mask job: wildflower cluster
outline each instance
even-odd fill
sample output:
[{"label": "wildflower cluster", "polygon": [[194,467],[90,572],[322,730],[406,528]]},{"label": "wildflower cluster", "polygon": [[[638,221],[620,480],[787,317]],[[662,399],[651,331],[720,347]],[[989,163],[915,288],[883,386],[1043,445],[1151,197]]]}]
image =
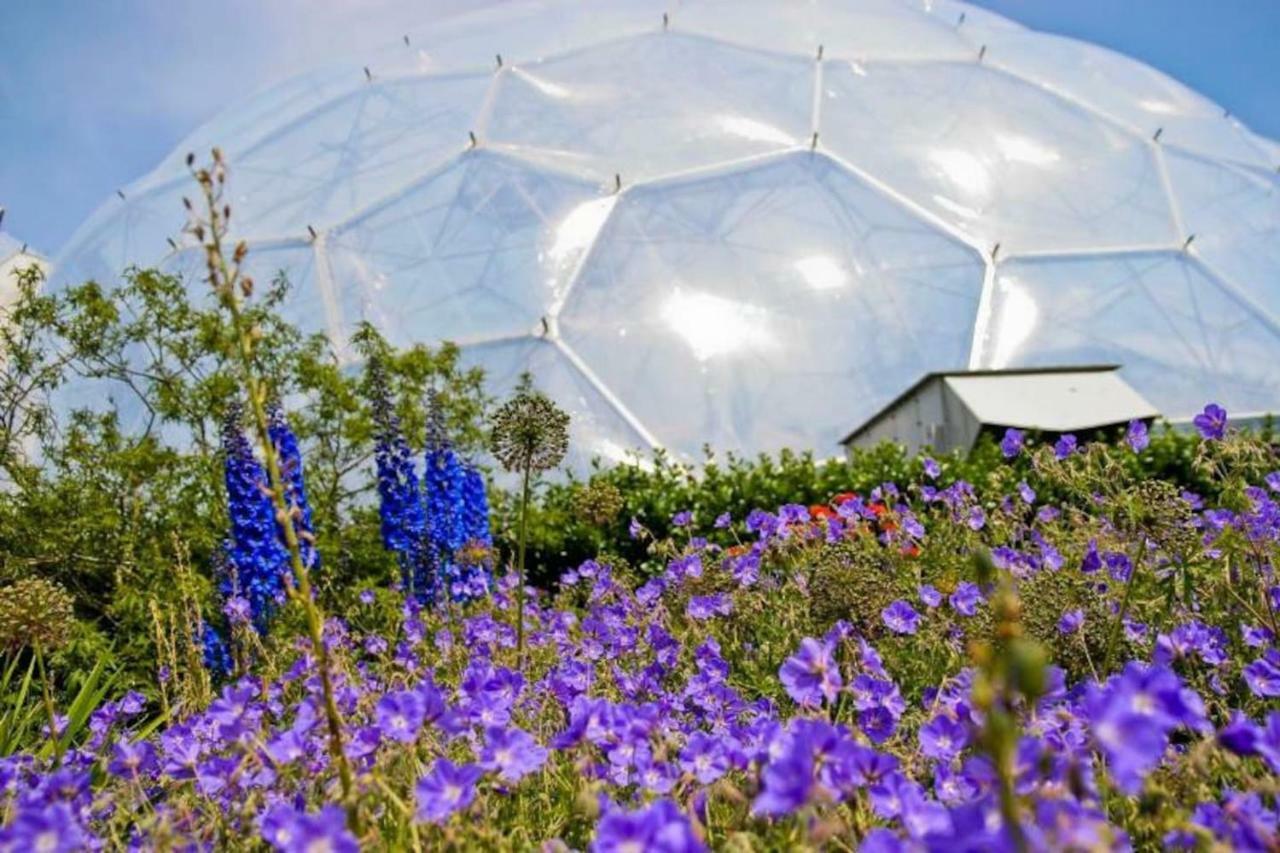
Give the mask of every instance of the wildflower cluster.
[{"label": "wildflower cluster", "polygon": [[1110,461],[1133,450],[1135,431],[1118,447],[1018,439],[1016,452],[1034,457],[1033,477],[1011,477],[1006,493],[983,494],[926,463],[920,482],[884,484],[864,495],[845,492],[818,506],[788,505],[701,527],[691,514],[676,519],[677,539],[652,543],[655,562],[637,569],[588,560],[527,601],[524,655],[514,625],[517,577],[500,577],[487,596],[446,610],[403,598],[392,627],[372,625],[373,598],[325,625],[355,793],[344,809],[335,803],[334,766],[327,753],[315,659],[305,644],[225,687],[211,705],[148,730],[136,699],[96,711],[90,737],[61,758],[22,754],[0,760],[5,814],[0,843],[15,847],[268,845],[274,849],[842,849],[878,851],[1064,849],[1276,849],[1280,744],[1280,651],[1276,645],[1280,589],[1272,564],[1280,548],[1280,473],[1251,482],[1230,464],[1249,440],[1213,423],[1200,452],[1240,500],[1213,507],[1186,493],[1175,513],[1160,489],[1118,477]]}]

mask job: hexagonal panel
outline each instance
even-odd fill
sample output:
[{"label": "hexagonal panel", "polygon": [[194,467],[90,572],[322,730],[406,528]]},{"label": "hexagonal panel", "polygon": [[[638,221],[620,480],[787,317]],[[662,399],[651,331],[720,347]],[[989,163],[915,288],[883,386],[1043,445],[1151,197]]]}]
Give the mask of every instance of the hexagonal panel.
[{"label": "hexagonal panel", "polygon": [[403,345],[422,340],[459,340],[527,333],[549,312],[613,204],[612,196],[601,196],[593,183],[575,180],[490,151],[476,150],[459,157],[458,161],[330,235],[327,245],[340,314],[346,320],[348,335],[362,318],[375,323],[391,341]]},{"label": "hexagonal panel", "polygon": [[553,162],[611,182],[618,173],[627,185],[656,176],[790,147],[807,140],[810,134],[814,66],[813,61],[769,55],[675,32],[622,39],[546,61],[518,67],[503,75],[485,132],[485,140],[506,145],[526,156]]},{"label": "hexagonal panel", "polygon": [[565,465],[579,473],[588,470],[593,459],[598,457],[607,464],[633,458],[637,449],[647,456],[650,447],[644,436],[631,426],[615,406],[581,371],[564,351],[551,341],[527,337],[508,341],[463,347],[463,365],[483,367],[486,377],[486,391],[501,401],[513,393],[523,373],[532,372],[535,387],[547,394],[570,413],[570,446]]},{"label": "hexagonal panel", "polygon": [[986,61],[1052,91],[1081,102],[1136,129],[1142,136],[1153,136],[1159,129],[1161,142],[1253,165],[1266,165],[1270,158],[1249,132],[1219,106],[1158,71],[1112,51],[1069,38],[1023,30],[995,34],[986,41]]},{"label": "hexagonal panel", "polygon": [[1280,377],[1273,368],[1280,358],[1280,341],[1274,329],[1212,280],[1196,263],[1180,253],[1144,253],[1095,258],[1039,259],[1004,263],[997,271],[995,296],[981,366],[991,368],[1045,365],[1120,363],[1125,377],[1168,417],[1187,416],[1199,410],[1209,399],[1223,402],[1239,411],[1268,410],[1280,394]]},{"label": "hexagonal panel", "polygon": [[491,79],[488,74],[447,77],[423,77],[373,81],[285,125],[241,155],[234,164],[237,176],[232,204],[240,227],[256,236],[302,237],[308,224],[319,229],[342,221],[401,187],[412,177],[426,173],[465,147]]},{"label": "hexagonal panel", "polygon": [[1229,278],[1275,317],[1280,317],[1280,207],[1280,176],[1171,152],[1166,154],[1170,180],[1188,235],[1194,235],[1192,250],[1211,268]]},{"label": "hexagonal panel", "polygon": [[926,371],[965,364],[984,264],[971,250],[932,229],[819,154],[795,153],[752,167],[638,188],[624,196],[596,244],[560,316],[560,331],[568,342],[665,446],[696,457],[711,435],[718,449],[754,452],[798,445],[834,453],[837,438]]},{"label": "hexagonal panel", "polygon": [[825,58],[866,59],[870,58],[965,59],[973,57],[974,47],[959,36],[955,27],[897,0],[870,0],[855,5],[837,0],[807,0],[803,2],[773,2],[769,0],[696,0],[680,4],[673,17],[673,27],[679,32],[693,32],[768,51],[788,51],[812,58],[821,44]]},{"label": "hexagonal panel", "polygon": [[1004,252],[1131,245],[1172,245],[1176,238],[1167,201],[1150,145],[1145,141],[1030,84],[977,64],[830,63],[823,75],[821,138],[833,151],[988,247],[999,242]]}]

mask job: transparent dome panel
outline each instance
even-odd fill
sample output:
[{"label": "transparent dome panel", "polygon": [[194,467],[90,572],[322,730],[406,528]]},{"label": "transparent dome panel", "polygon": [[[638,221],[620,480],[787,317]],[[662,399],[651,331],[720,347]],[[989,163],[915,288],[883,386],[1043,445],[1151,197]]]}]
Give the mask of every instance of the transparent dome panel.
[{"label": "transparent dome panel", "polygon": [[[270,245],[250,245],[241,268],[242,274],[254,279],[254,300],[277,299],[276,308],[282,319],[295,326],[304,334],[332,334],[327,311],[328,298],[323,292],[315,274],[316,258],[312,246],[304,244]],[[204,252],[197,248],[189,248],[168,257],[160,267],[161,271],[182,278],[197,304],[201,304],[200,295],[204,294],[207,302],[212,304],[214,296],[208,283]],[[271,295],[276,290],[281,296]]]},{"label": "transparent dome panel", "polygon": [[76,284],[91,279],[103,284],[116,283],[126,268],[155,266],[176,248],[191,242],[184,232],[189,217],[183,203],[183,197],[198,198],[198,188],[192,179],[179,179],[140,193],[127,193],[125,198],[108,201],[73,237],[68,248],[57,260],[53,276],[54,286]]},{"label": "transparent dome panel", "polygon": [[233,205],[240,227],[258,236],[303,237],[307,224],[319,229],[339,223],[406,185],[414,176],[426,174],[465,147],[491,80],[489,75],[375,80],[285,126],[245,152],[235,161],[236,179]]},{"label": "transparent dome panel", "polygon": [[464,341],[531,332],[557,300],[609,212],[614,197],[601,195],[593,183],[564,176],[490,151],[478,150],[463,153],[453,164],[330,235],[327,246],[340,313],[350,332],[360,319],[375,323],[396,344],[439,339]]},{"label": "transparent dome panel", "polygon": [[620,411],[620,407],[610,392],[605,392],[584,373],[575,356],[551,341],[527,337],[509,341],[463,347],[463,366],[478,366],[486,371],[485,391],[500,402],[512,395],[526,370],[532,374],[535,388],[548,395],[570,414],[570,448],[564,465],[575,472],[589,471],[593,458],[609,464],[647,457],[652,446]]},{"label": "transparent dome panel", "polygon": [[629,35],[660,31],[666,3],[649,0],[613,0],[591,3],[590,14],[584,14],[580,0],[540,0],[536,2],[502,3],[445,21],[436,26],[411,33],[407,53],[411,55],[413,66],[424,71],[494,68],[500,54],[505,65],[530,62]]},{"label": "transparent dome panel", "polygon": [[835,153],[986,246],[1000,245],[1005,252],[1171,244],[1175,238],[1169,206],[1149,143],[1041,89],[1006,74],[975,64],[928,63],[914,64],[833,62],[824,67],[820,137]]},{"label": "transparent dome panel", "polygon": [[974,55],[972,46],[958,35],[956,26],[896,0],[873,0],[855,5],[835,0],[809,0],[781,3],[768,0],[697,0],[681,4],[673,18],[673,28],[680,32],[692,32],[764,50],[783,51],[814,57],[820,44],[825,57],[854,59],[881,58],[942,59],[967,59]]},{"label": "transparent dome panel", "polygon": [[1252,135],[1224,113],[1220,107],[1153,68],[1106,49],[1072,39],[1024,30],[998,34],[988,41],[985,62],[1068,97],[1121,122],[1148,138],[1160,131],[1160,141],[1220,157],[1258,164],[1264,157],[1263,151],[1248,138]]},{"label": "transparent dome panel", "polygon": [[1229,279],[1275,318],[1280,316],[1280,176],[1209,161],[1198,157],[1168,152],[1166,156],[1170,179],[1188,235],[1195,235],[1190,249],[1213,270]]},{"label": "transparent dome panel", "polygon": [[484,137],[531,157],[582,170],[610,184],[618,174],[626,184],[662,175],[795,146],[810,137],[814,63],[808,59],[774,56],[674,32],[619,40],[547,61],[513,68],[503,73]]},{"label": "transparent dome panel", "polygon": [[1108,363],[1120,364],[1125,377],[1167,417],[1190,416],[1211,399],[1237,412],[1268,410],[1280,394],[1280,375],[1274,370],[1280,351],[1276,330],[1207,275],[1199,265],[1181,253],[1147,253],[1094,258],[1044,259],[1007,262],[997,270],[989,336],[980,365],[987,368]]},{"label": "transparent dome panel", "polygon": [[696,459],[707,441],[718,449],[754,452],[799,445],[833,453],[838,438],[925,371],[965,364],[984,266],[974,252],[935,230],[820,155],[798,152],[746,169],[640,187],[623,197],[588,259],[558,321],[564,338],[664,445]]}]

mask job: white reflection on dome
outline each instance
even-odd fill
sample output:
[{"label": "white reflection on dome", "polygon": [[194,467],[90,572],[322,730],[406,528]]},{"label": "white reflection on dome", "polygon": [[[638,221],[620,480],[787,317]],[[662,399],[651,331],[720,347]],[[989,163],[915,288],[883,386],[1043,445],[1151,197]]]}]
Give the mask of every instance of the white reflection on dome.
[{"label": "white reflection on dome", "polygon": [[661,320],[689,345],[698,361],[704,361],[738,351],[772,347],[775,341],[769,329],[767,312],[760,307],[737,302],[704,292],[686,291],[677,288],[665,301],[660,310]]},{"label": "white reflection on dome", "polygon": [[722,114],[715,117],[715,124],[723,131],[728,134],[752,141],[777,144],[785,146],[793,144],[794,140],[791,136],[773,125],[743,116],[730,114]]},{"label": "white reflection on dome", "polygon": [[511,72],[536,89],[542,94],[554,99],[560,100],[569,99],[572,95],[571,90],[564,86],[531,74],[519,68],[515,68]]},{"label": "white reflection on dome", "polygon": [[991,368],[1000,369],[1010,366],[1016,358],[1022,346],[1029,338],[1034,330],[1040,313],[1036,302],[1014,278],[1001,283],[1001,289],[1004,291],[995,325],[996,339],[990,364]]},{"label": "white reflection on dome", "polygon": [[1036,166],[1048,166],[1060,161],[1061,157],[1058,152],[1029,137],[1020,135],[998,134],[995,140],[996,146],[1007,161]]},{"label": "white reflection on dome", "polygon": [[959,189],[970,196],[984,198],[990,193],[991,181],[987,168],[979,158],[966,151],[955,149],[943,149],[930,152],[929,161],[936,167]]},{"label": "white reflection on dome", "polygon": [[578,257],[593,241],[612,209],[616,200],[613,195],[584,202],[574,208],[555,229],[552,244],[548,251],[550,258],[555,265],[560,266],[575,263]]},{"label": "white reflection on dome", "polygon": [[816,291],[828,291],[842,288],[847,284],[848,275],[844,267],[831,257],[824,255],[813,255],[796,260],[793,265],[810,288]]}]

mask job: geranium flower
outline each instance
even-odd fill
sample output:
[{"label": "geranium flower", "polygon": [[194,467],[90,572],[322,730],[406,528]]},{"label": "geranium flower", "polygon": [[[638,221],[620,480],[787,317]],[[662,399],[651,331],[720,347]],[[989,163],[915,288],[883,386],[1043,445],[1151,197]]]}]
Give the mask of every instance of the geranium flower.
[{"label": "geranium flower", "polygon": [[904,600],[896,600],[882,611],[882,621],[892,631],[899,634],[913,635],[917,632],[919,621],[919,615],[909,603]]},{"label": "geranium flower", "polygon": [[437,760],[430,771],[417,784],[415,788],[417,815],[418,819],[426,822],[443,823],[455,813],[466,808],[474,801],[476,794],[476,783],[483,774],[483,770],[475,765],[457,766],[447,759],[442,758]]},{"label": "geranium flower", "polygon": [[807,637],[801,640],[799,651],[785,661],[779,671],[779,677],[788,695],[798,704],[806,706],[818,706],[823,700],[834,701],[843,684],[842,679],[834,658],[834,644]]},{"label": "geranium flower", "polygon": [[1006,459],[1012,459],[1017,457],[1021,453],[1024,446],[1025,438],[1025,433],[1021,430],[1014,428],[1008,428],[1004,434],[1000,443],[1000,447],[1003,455]]},{"label": "geranium flower", "polygon": [[1078,443],[1076,436],[1068,433],[1059,437],[1055,444],[1054,449],[1055,457],[1059,460],[1063,460],[1069,457],[1076,451]]},{"label": "geranium flower", "polygon": [[1256,660],[1245,667],[1243,673],[1244,680],[1250,689],[1256,696],[1269,698],[1280,697],[1280,651],[1270,648],[1263,657]]},{"label": "geranium flower", "polygon": [[499,776],[505,781],[514,783],[543,767],[548,753],[546,749],[538,744],[530,734],[518,728],[495,728],[487,730],[485,744],[480,757],[480,764],[484,769],[499,772]]},{"label": "geranium flower", "polygon": [[1145,422],[1139,419],[1134,419],[1129,422],[1125,438],[1126,444],[1136,453],[1140,453],[1148,447],[1149,443],[1148,427]]},{"label": "geranium flower", "polygon": [[301,812],[286,804],[279,804],[265,811],[260,824],[262,837],[276,850],[282,853],[312,853],[317,850],[329,853],[359,853],[359,845],[346,826],[345,811],[338,805],[327,805],[314,815]]},{"label": "geranium flower", "polygon": [[598,825],[590,848],[593,853],[628,853],[632,851],[652,851],[656,853],[699,853],[707,848],[694,833],[687,816],[670,800],[662,799],[648,806],[632,811],[625,811],[615,807],[606,809]]},{"label": "geranium flower", "polygon": [[950,606],[958,613],[964,616],[973,616],[976,612],[977,605],[982,601],[982,594],[978,586],[972,582],[962,581],[956,587],[949,599]]},{"label": "geranium flower", "polygon": [[1211,403],[1205,406],[1204,410],[1193,418],[1193,423],[1203,438],[1207,440],[1219,440],[1224,437],[1227,424],[1227,412],[1219,405]]}]

